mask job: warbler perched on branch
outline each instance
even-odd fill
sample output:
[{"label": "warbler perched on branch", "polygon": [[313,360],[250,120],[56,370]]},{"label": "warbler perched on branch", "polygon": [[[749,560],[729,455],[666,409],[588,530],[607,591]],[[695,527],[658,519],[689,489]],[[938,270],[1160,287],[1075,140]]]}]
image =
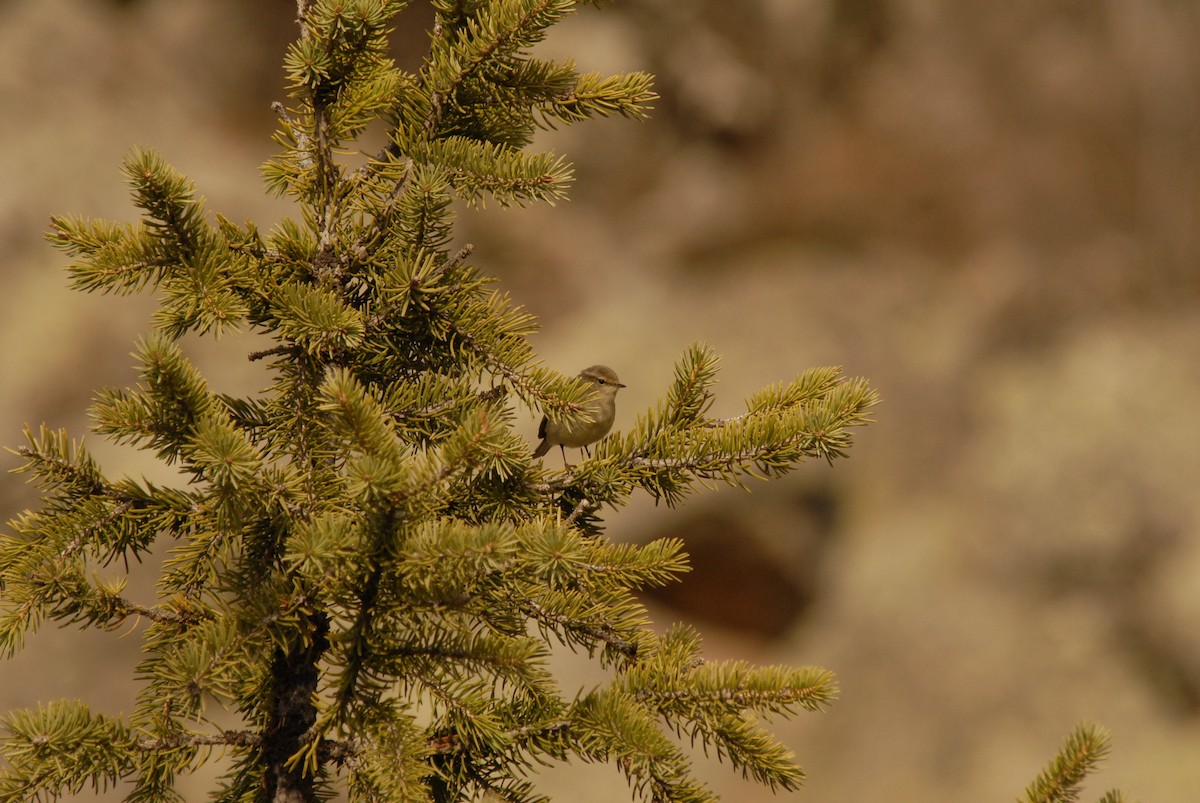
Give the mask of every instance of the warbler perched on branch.
[{"label": "warbler perched on branch", "polygon": [[615,397],[619,389],[625,387],[611,368],[603,365],[595,365],[581,371],[577,380],[592,387],[594,391],[592,398],[585,403],[582,416],[553,423],[543,416],[537,435],[542,439],[532,457],[542,457],[555,445],[559,445],[565,463],[565,447],[582,448],[591,457],[587,447],[603,438],[611,429],[615,415]]}]

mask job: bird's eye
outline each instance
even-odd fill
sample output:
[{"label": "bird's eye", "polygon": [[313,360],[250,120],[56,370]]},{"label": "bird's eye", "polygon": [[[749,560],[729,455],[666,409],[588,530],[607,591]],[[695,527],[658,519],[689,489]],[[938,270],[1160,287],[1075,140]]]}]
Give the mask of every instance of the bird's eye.
[{"label": "bird's eye", "polygon": [[606,381],[603,379],[598,379],[597,382],[602,385],[606,384]]}]

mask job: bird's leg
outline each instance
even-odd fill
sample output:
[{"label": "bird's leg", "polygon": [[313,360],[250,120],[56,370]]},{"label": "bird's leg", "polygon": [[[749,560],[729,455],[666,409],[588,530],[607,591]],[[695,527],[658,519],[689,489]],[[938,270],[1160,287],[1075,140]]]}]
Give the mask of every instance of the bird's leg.
[{"label": "bird's leg", "polygon": [[583,446],[582,448],[585,453],[589,459],[591,458],[590,451],[587,446]]}]

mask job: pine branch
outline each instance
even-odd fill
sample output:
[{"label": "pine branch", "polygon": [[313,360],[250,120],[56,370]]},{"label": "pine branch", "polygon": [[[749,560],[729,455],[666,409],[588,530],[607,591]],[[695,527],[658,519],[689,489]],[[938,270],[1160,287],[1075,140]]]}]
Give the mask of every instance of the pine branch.
[{"label": "pine branch", "polygon": [[[757,394],[749,400],[747,414],[727,419],[710,419],[703,417],[713,400],[709,388],[715,378],[715,360],[706,348],[694,347],[681,360],[665,403],[640,417],[634,429],[623,436],[611,436],[596,447],[594,456],[563,475],[530,484],[531,491],[548,497],[568,491],[596,503],[616,504],[638,486],[674,505],[698,482],[720,480],[740,486],[742,473],[770,476],[786,473],[806,458],[819,457],[828,461],[844,455],[851,442],[851,429],[869,422],[869,411],[879,399],[863,380],[846,380],[837,369],[813,369],[792,382]],[[574,514],[577,498],[564,510]]]},{"label": "pine branch", "polygon": [[459,196],[471,206],[482,205],[481,197],[486,193],[505,206],[514,203],[521,205],[530,201],[543,201],[551,204],[566,197],[567,188],[571,182],[571,171],[565,162],[552,154],[528,154],[508,146],[476,141],[465,137],[448,137],[429,144],[418,153],[418,160],[438,165],[446,171]]},{"label": "pine branch", "polygon": [[164,253],[154,253],[149,249],[144,230],[128,225],[116,224],[104,221],[94,222],[71,217],[53,216],[47,238],[50,242],[81,261],[71,267],[74,288],[91,292],[96,291],[123,294],[142,290],[148,284],[156,284],[162,280],[174,263],[170,256]]},{"label": "pine branch", "polygon": [[131,749],[133,738],[128,728],[120,720],[92,713],[81,702],[61,700],[33,710],[20,710],[8,713],[0,723],[4,731],[3,747],[7,765],[0,773],[0,800],[11,801],[56,798],[65,793],[78,794],[88,785],[98,793],[116,784],[132,767]]},{"label": "pine branch", "polygon": [[[1057,755],[1028,787],[1020,800],[1026,803],[1072,803],[1078,800],[1082,782],[1109,753],[1110,745],[1109,735],[1104,729],[1089,723],[1082,723],[1069,735]],[[1120,793],[1114,790],[1105,795],[1101,802],[1122,800]]]},{"label": "pine branch", "polygon": [[1125,803],[1125,798],[1119,790],[1110,790],[1101,797],[1099,803]]},{"label": "pine branch", "polygon": [[596,643],[603,643],[614,652],[630,659],[637,659],[639,651],[639,644],[636,640],[621,636],[615,627],[604,622],[595,623],[556,612],[537,602],[530,600],[520,604],[520,609],[534,621],[550,628],[567,643],[577,642],[589,646]]},{"label": "pine branch", "polygon": [[548,93],[549,97],[541,104],[539,110],[544,124],[552,125],[553,120],[569,123],[578,122],[593,116],[610,116],[614,114],[634,119],[641,119],[647,116],[658,96],[652,90],[653,77],[645,73],[635,72],[617,76],[602,76],[596,72],[573,77],[573,85],[559,93]]}]

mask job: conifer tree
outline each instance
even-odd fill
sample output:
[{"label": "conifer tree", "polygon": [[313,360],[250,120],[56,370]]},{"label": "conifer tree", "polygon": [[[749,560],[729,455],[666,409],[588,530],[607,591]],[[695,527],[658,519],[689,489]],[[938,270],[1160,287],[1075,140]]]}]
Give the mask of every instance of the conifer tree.
[{"label": "conifer tree", "polygon": [[[587,390],[540,364],[527,338],[536,323],[471,265],[471,248],[452,246],[452,204],[552,202],[563,197],[572,174],[562,158],[526,150],[538,127],[609,115],[642,118],[654,99],[650,75],[579,73],[573,64],[532,58],[529,49],[578,4],[571,0],[436,0],[429,49],[418,72],[400,70],[387,55],[390,26],[408,0],[297,0],[298,37],[285,56],[291,101],[277,105],[279,154],[263,168],[269,189],[294,201],[298,213],[267,232],[208,214],[193,185],[150,149],[133,150],[123,167],[142,220],[132,225],[56,216],[49,239],[69,255],[74,286],[103,293],[158,292],[153,329],[135,348],[142,378],[135,388],[101,391],[91,411],[95,433],[152,452],[188,479],[177,486],[107,476],[78,440],[61,431],[29,431],[21,465],[43,489],[43,505],[16,518],[0,541],[0,650],[11,656],[45,620],[113,631],[135,626],[143,647],[137,708],[124,717],[94,713],[81,701],[62,700],[5,716],[0,801],[44,799],[127,781],[130,801],[178,801],[173,779],[221,753],[231,762],[213,800],[315,802],[342,788],[355,801],[542,800],[526,771],[535,763],[606,762],[620,769],[638,800],[703,801],[714,797],[693,775],[679,740],[697,742],[752,780],[786,791],[804,778],[793,757],[762,725],[763,718],[821,709],[835,694],[833,676],[822,669],[704,661],[696,632],[679,625],[657,634],[634,593],[676,579],[688,566],[678,539],[628,546],[605,539],[601,515],[643,492],[674,506],[701,484],[782,475],[807,458],[841,458],[877,398],[866,382],[821,367],[756,392],[736,418],[709,417],[718,358],[702,344],[682,354],[661,402],[572,468],[549,470],[512,427],[518,407],[561,420],[585,409]],[[249,356],[263,367],[265,392],[240,398],[213,391],[179,346],[181,335],[255,330],[274,344]],[[608,681],[572,695],[560,688],[546,661],[554,644],[582,651],[606,669]],[[97,578],[154,550],[167,555],[153,605],[129,598],[122,581]],[[386,123],[387,141],[357,168],[346,156],[373,121]],[[219,729],[209,714],[214,705],[241,718],[240,728]]]}]

